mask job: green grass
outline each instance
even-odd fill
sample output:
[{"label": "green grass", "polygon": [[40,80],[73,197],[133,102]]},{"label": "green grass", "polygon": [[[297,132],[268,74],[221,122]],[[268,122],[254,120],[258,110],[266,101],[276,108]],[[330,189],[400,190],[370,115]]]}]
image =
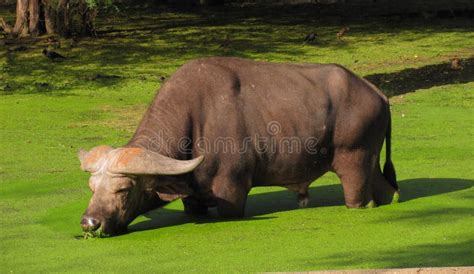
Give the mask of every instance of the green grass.
[{"label": "green grass", "polygon": [[[339,20],[308,19],[322,38],[315,45],[302,45],[301,41],[308,30],[306,13],[267,17],[254,13],[246,15],[239,11],[168,12],[140,15],[101,21],[101,38],[80,40],[78,47],[57,50],[71,59],[53,64],[41,56],[42,42],[28,44],[29,50],[20,52],[8,51],[5,46],[0,52],[0,89],[5,88],[0,100],[0,272],[15,271],[158,271],[162,272],[295,271],[309,270],[474,265],[474,129],[473,32],[469,22],[462,19],[427,21],[411,20],[389,24],[377,19],[348,21],[352,29],[343,42],[336,41],[335,35],[341,24]],[[279,188],[255,188],[249,199],[246,219],[224,222],[214,212],[208,218],[192,218],[184,215],[179,201],[139,217],[130,227],[131,233],[114,238],[81,240],[80,218],[90,198],[86,174],[80,171],[76,154],[79,149],[104,144],[119,146],[127,141],[160,84],[159,76],[169,75],[188,59],[213,55],[231,55],[278,62],[338,62],[375,81],[391,94],[408,93],[392,97],[393,129],[393,154],[402,192],[401,203],[367,210],[348,210],[343,206],[342,190],[336,176],[328,174],[313,184],[309,208],[298,210],[295,195]],[[446,62],[455,55],[465,60],[465,70],[452,72]],[[229,33],[232,41],[229,50],[218,48],[223,33]],[[214,13],[215,17],[207,20],[202,13]],[[118,77],[96,77],[98,74]]]}]

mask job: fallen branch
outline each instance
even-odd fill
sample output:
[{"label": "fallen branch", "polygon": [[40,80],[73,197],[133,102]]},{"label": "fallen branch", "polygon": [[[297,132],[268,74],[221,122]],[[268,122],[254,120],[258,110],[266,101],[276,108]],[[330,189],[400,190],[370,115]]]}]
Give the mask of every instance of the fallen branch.
[{"label": "fallen branch", "polygon": [[6,23],[3,17],[0,17],[0,26],[3,30],[3,31],[7,33],[11,33],[12,31],[12,27]]}]

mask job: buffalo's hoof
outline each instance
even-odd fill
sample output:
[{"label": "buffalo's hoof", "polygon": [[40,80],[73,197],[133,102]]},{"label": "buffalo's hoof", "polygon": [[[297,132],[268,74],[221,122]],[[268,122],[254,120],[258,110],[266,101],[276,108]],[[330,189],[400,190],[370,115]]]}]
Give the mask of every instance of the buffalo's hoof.
[{"label": "buffalo's hoof", "polygon": [[391,204],[398,203],[399,203],[400,197],[400,192],[398,191],[396,191],[393,196],[392,199],[392,200]]},{"label": "buffalo's hoof", "polygon": [[298,198],[298,204],[299,208],[306,208],[308,205],[309,201],[309,197],[307,195],[301,196],[303,195],[299,195]]},{"label": "buffalo's hoof", "polygon": [[368,204],[363,207],[365,208],[373,208],[377,207],[377,205],[374,200],[370,200],[369,203],[366,203]]},{"label": "buffalo's hoof", "polygon": [[363,202],[352,204],[350,204],[346,203],[346,208],[350,209],[351,210],[365,209],[369,208],[373,208],[377,207],[377,203],[373,200],[371,200],[365,204]]},{"label": "buffalo's hoof", "polygon": [[387,205],[391,204],[398,203],[400,198],[400,194],[399,191],[393,190],[392,190],[385,192],[375,193],[374,197],[377,205]]}]

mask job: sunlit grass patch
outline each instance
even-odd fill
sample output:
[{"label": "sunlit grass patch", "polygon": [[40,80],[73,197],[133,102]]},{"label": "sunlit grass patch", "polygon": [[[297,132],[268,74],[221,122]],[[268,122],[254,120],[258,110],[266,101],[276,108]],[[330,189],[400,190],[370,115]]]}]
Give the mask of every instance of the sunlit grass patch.
[{"label": "sunlit grass patch", "polygon": [[[412,20],[388,22],[382,18],[350,19],[308,17],[306,13],[269,15],[236,11],[210,11],[172,11],[138,13],[101,19],[98,25],[99,38],[80,38],[77,46],[56,49],[69,59],[62,62],[52,62],[41,55],[45,42],[29,43],[26,51],[9,51],[10,46],[0,48],[0,268],[4,271],[90,271],[199,272],[247,272],[473,265],[472,247],[474,222],[472,212],[474,207],[473,144],[473,36],[471,23],[463,19],[428,21]],[[80,220],[89,200],[88,175],[80,170],[77,150],[103,144],[117,147],[127,142],[162,82],[161,77],[168,77],[181,65],[191,59],[213,55],[245,57],[276,62],[339,62],[376,83],[391,96],[393,123],[393,156],[401,190],[400,203],[367,210],[349,210],[345,208],[341,186],[335,174],[329,174],[316,181],[311,189],[309,208],[299,209],[294,194],[279,188],[256,188],[252,190],[244,219],[228,221],[218,218],[214,209],[207,218],[195,218],[184,215],[182,204],[178,201],[139,217],[129,227],[129,233],[116,237],[83,241]],[[456,56],[463,60],[463,70],[450,70],[449,60]],[[303,44],[303,39],[309,31],[318,32],[318,39],[313,43]],[[352,28],[341,41],[336,39],[336,34],[345,23]],[[229,43],[222,47],[227,34]]]}]

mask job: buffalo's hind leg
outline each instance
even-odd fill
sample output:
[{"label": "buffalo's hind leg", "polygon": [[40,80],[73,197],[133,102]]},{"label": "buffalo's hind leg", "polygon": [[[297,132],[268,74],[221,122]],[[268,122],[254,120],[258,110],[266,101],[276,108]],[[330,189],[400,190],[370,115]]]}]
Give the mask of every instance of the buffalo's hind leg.
[{"label": "buffalo's hind leg", "polygon": [[378,162],[373,170],[372,181],[374,194],[374,198],[377,205],[382,205],[394,203],[398,202],[399,197],[399,193],[397,189],[388,182],[384,176],[381,171],[380,166]]},{"label": "buffalo's hind leg", "polygon": [[372,188],[370,183],[372,172],[370,157],[369,153],[365,150],[361,149],[349,150],[341,150],[336,150],[333,162],[333,168],[340,179],[343,187],[345,203],[348,208],[362,208],[375,206],[372,193]]}]

